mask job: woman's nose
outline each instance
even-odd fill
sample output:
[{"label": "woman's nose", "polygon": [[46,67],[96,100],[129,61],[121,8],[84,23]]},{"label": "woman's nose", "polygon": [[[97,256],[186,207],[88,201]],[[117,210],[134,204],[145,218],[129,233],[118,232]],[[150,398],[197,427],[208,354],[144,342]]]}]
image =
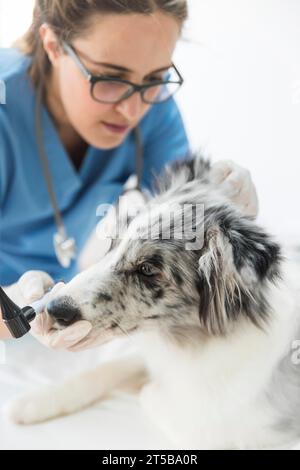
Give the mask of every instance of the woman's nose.
[{"label": "woman's nose", "polygon": [[76,304],[71,297],[59,297],[53,300],[48,304],[47,309],[48,314],[56,321],[63,326],[68,326],[82,319],[82,315],[80,309]]},{"label": "woman's nose", "polygon": [[138,121],[143,112],[145,104],[143,102],[139,93],[134,93],[132,96],[120,102],[117,106],[117,111],[125,117],[128,122]]}]

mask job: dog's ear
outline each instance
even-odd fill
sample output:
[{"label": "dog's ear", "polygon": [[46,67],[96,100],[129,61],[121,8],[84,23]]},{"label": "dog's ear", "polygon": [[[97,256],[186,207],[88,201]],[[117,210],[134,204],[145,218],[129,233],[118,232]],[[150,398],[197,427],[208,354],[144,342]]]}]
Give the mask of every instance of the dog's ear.
[{"label": "dog's ear", "polygon": [[201,323],[210,334],[219,335],[224,335],[241,315],[247,318],[257,326],[262,328],[269,317],[270,309],[265,295],[268,282],[275,282],[280,276],[280,266],[281,256],[279,246],[259,227],[245,217],[240,217],[225,209],[216,212],[213,220],[208,216],[206,221],[208,225],[205,235],[204,247],[199,253],[197,285],[200,298],[199,314]]},{"label": "dog's ear", "polygon": [[204,158],[200,152],[197,154],[188,156],[186,159],[181,160],[177,160],[167,165],[166,166],[161,174],[156,176],[154,181],[155,193],[157,194],[161,194],[171,189],[176,192],[185,185],[185,184],[194,180],[198,180],[204,183],[208,183],[208,177],[211,167],[209,159]]}]

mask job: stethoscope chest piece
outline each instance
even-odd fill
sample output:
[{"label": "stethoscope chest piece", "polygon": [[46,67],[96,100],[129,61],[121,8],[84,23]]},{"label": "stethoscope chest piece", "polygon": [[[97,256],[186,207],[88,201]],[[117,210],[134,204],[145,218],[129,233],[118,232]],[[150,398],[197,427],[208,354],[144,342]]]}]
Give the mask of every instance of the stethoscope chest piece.
[{"label": "stethoscope chest piece", "polygon": [[75,238],[70,238],[60,233],[55,233],[53,239],[54,247],[56,256],[61,266],[66,269],[70,267],[72,260],[76,259],[76,254],[77,252]]}]

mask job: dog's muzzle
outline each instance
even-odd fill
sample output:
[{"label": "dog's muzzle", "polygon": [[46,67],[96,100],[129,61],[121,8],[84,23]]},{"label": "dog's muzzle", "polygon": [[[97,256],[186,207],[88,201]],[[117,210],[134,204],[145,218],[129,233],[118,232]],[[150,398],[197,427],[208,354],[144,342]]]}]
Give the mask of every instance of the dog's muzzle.
[{"label": "dog's muzzle", "polygon": [[47,313],[56,321],[63,326],[68,326],[82,319],[82,314],[80,308],[76,304],[71,297],[61,297],[56,299],[55,299],[50,302],[47,307]]}]

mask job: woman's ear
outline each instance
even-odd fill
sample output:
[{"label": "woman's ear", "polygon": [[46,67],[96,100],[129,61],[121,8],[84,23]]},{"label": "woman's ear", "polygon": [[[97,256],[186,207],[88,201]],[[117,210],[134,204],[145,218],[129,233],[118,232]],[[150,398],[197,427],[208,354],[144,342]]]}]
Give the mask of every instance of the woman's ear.
[{"label": "woman's ear", "polygon": [[205,242],[198,263],[198,278],[197,285],[200,299],[199,314],[201,323],[210,334],[223,335],[227,333],[230,327],[241,315],[247,318],[258,327],[262,327],[269,316],[270,311],[266,297],[266,283],[275,282],[279,276],[279,271],[281,258],[279,246],[260,228],[247,218],[238,218],[236,214],[220,210],[215,214],[213,223],[207,219],[208,228],[205,234]]},{"label": "woman's ear", "polygon": [[47,54],[48,58],[54,68],[57,65],[62,53],[59,44],[57,37],[51,28],[47,23],[43,23],[40,28],[39,32],[43,45],[44,49]]}]

